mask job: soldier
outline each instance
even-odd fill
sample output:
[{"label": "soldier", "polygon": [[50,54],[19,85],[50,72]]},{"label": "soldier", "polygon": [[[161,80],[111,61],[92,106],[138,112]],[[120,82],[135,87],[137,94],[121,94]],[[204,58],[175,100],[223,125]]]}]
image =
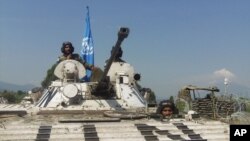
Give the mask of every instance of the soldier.
[{"label": "soldier", "polygon": [[161,101],[157,109],[156,113],[162,115],[164,117],[169,117],[171,118],[175,111],[176,111],[174,103],[170,102],[172,101],[166,100],[162,100],[164,101]]},{"label": "soldier", "polygon": [[72,59],[78,61],[82,63],[86,69],[93,70],[94,68],[94,66],[89,64],[84,61],[86,60],[81,59],[79,55],[80,54],[72,53],[74,52],[74,48],[71,42],[67,41],[68,42],[63,42],[61,49],[61,52],[64,54],[60,56],[59,59],[58,63],[65,60]]}]

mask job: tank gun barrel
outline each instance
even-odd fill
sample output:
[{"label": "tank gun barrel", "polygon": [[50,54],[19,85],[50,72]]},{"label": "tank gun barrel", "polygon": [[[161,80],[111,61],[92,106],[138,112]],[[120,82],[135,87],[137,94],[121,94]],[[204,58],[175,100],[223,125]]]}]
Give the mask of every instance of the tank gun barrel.
[{"label": "tank gun barrel", "polygon": [[108,72],[111,66],[113,61],[114,61],[115,57],[119,51],[119,49],[121,46],[122,41],[126,38],[127,38],[127,37],[129,33],[129,28],[123,27],[122,26],[118,32],[118,38],[115,45],[110,57],[107,62],[106,66],[104,70],[104,72],[101,78],[99,83],[102,82],[104,82],[106,78]]}]

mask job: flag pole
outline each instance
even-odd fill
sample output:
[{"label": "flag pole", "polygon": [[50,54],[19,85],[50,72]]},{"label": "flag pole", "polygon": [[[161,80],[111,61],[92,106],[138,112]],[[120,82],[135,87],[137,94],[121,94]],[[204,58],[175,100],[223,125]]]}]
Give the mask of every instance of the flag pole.
[{"label": "flag pole", "polygon": [[[90,21],[89,8],[87,5],[86,10],[87,8],[87,12],[85,20],[86,24],[85,22],[85,30],[82,42],[82,46],[81,55],[82,59],[88,64],[90,65],[94,65],[94,46],[91,30]],[[86,70],[86,75],[84,79],[85,81],[89,82],[92,74],[92,71],[90,70]]]}]

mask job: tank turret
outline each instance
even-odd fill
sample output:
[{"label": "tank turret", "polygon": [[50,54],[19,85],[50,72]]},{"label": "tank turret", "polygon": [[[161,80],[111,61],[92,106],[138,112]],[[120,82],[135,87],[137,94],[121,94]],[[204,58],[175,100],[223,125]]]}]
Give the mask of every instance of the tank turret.
[{"label": "tank turret", "polygon": [[135,74],[133,66],[126,62],[120,59],[122,51],[121,50],[121,44],[123,40],[127,37],[129,33],[129,29],[122,27],[118,32],[118,38],[115,45],[112,49],[110,58],[107,60],[103,75],[101,76],[100,81],[96,82],[83,82],[79,80],[86,75],[86,71],[84,67],[80,62],[73,60],[65,60],[59,63],[56,67],[54,73],[58,78],[58,80],[52,82],[48,89],[44,91],[44,94],[36,104],[37,107],[62,109],[66,109],[74,107],[78,110],[112,110],[123,109],[132,110],[130,109],[139,110],[145,110],[147,103],[139,91],[135,82],[139,79],[138,74]]},{"label": "tank turret", "polygon": [[73,60],[67,60],[60,62],[56,67],[54,71],[55,76],[57,76],[61,81],[68,82],[77,82],[86,75],[86,71],[84,67],[80,62]]}]

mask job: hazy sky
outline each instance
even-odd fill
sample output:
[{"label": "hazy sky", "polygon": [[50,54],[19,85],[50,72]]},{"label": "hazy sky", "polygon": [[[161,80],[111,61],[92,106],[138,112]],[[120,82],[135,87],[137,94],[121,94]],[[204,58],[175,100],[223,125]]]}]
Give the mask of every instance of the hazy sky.
[{"label": "hazy sky", "polygon": [[250,88],[250,79],[249,75],[250,69],[250,0],[159,0],[155,1],[135,0],[128,0],[124,1],[114,0],[39,0],[0,0],[0,81],[16,84],[33,84],[39,86],[46,75],[46,72],[61,54],[60,50],[62,42],[67,41],[71,41],[75,48],[75,53],[80,53],[85,24],[86,10],[87,5],[90,9],[90,13],[92,33],[94,39],[95,57],[95,65],[103,69],[105,61],[110,56],[110,51],[116,40],[119,27],[125,26],[130,28],[130,35],[124,42],[122,46],[123,50],[123,59],[133,65],[136,71],[142,75],[141,85],[145,87],[149,87],[155,92],[158,97],[166,97],[177,94],[178,90],[185,85],[191,84],[201,86],[206,86],[223,83],[225,76],[229,79],[231,85],[241,85]]}]

